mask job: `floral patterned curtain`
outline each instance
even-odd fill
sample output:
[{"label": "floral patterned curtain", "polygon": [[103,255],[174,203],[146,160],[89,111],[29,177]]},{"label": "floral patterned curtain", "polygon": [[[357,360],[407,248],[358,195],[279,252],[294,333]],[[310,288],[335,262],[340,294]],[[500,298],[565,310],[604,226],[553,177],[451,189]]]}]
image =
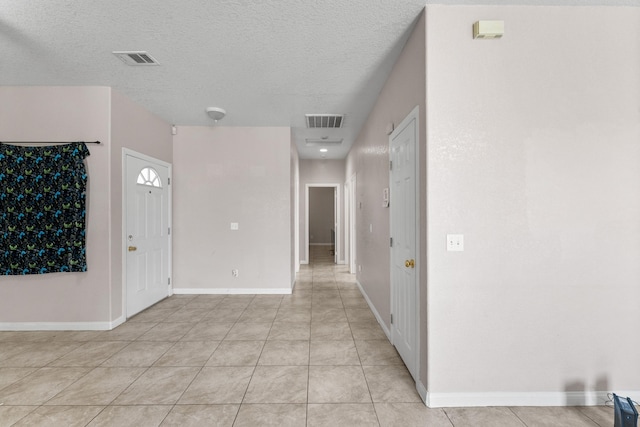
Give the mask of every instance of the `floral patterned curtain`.
[{"label": "floral patterned curtain", "polygon": [[86,216],[85,199],[87,176],[83,159],[90,154],[84,143],[79,142],[63,145],[41,146],[17,146],[0,143],[0,237],[0,273],[6,275],[18,275],[86,271],[85,220]]}]

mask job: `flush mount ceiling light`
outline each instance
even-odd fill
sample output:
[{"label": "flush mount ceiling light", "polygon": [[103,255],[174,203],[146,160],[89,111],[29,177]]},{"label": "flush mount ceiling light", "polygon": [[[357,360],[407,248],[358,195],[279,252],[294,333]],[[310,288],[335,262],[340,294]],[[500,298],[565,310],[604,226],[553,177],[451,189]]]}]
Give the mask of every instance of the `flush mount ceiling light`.
[{"label": "flush mount ceiling light", "polygon": [[227,111],[223,109],[218,107],[207,107],[205,110],[208,116],[212,119],[217,122],[218,121],[225,117]]},{"label": "flush mount ceiling light", "polygon": [[319,151],[323,153],[329,152],[328,151],[328,149],[326,148],[321,148]]},{"label": "flush mount ceiling light", "polygon": [[305,139],[305,145],[309,147],[312,146],[318,146],[322,147],[331,146],[340,146],[343,142],[343,138],[335,139],[330,139],[324,137],[320,138],[309,138]]}]

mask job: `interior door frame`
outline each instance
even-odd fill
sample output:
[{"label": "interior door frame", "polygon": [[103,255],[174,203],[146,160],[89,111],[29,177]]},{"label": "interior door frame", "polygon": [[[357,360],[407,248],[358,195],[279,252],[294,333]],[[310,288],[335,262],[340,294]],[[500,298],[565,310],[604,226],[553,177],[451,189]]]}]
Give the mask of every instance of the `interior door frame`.
[{"label": "interior door frame", "polygon": [[350,234],[350,212],[351,206],[350,195],[351,197],[350,182],[345,180],[344,187],[344,253],[344,261],[346,265],[350,266],[351,262],[350,257],[350,247],[351,243]]},{"label": "interior door frame", "polygon": [[356,274],[356,175],[355,172],[345,184],[344,188],[345,206],[344,218],[345,222],[344,242],[345,257],[345,261],[349,268],[349,273]]},{"label": "interior door frame", "polygon": [[334,188],[334,213],[334,220],[336,229],[335,232],[335,251],[334,258],[336,261],[336,265],[342,259],[340,247],[341,235],[341,215],[340,217],[341,207],[340,202],[341,194],[340,190],[341,184],[335,183],[316,183],[312,184],[305,184],[305,250],[307,263],[311,262],[310,261],[309,240],[310,242],[309,233],[309,190],[313,187],[327,187]]},{"label": "interior door frame", "polygon": [[[402,121],[389,136],[389,153],[391,153],[391,145],[394,138],[410,121],[415,120],[415,152],[414,161],[415,187],[415,232],[416,236],[415,243],[415,282],[416,287],[415,310],[415,333],[414,340],[415,344],[414,353],[414,357],[415,363],[414,372],[411,373],[417,385],[420,381],[420,295],[421,249],[420,244],[421,236],[420,205],[421,201],[420,192],[420,146],[419,141],[420,135],[419,106],[416,106]],[[394,281],[392,276],[390,279],[390,290],[391,296],[390,305],[393,315],[393,310],[395,303]],[[391,250],[389,261],[391,274],[393,274],[393,256]],[[392,170],[389,173],[389,187],[391,193],[393,187],[392,182]],[[391,343],[394,344],[394,329],[392,324],[390,330]],[[390,211],[390,233],[392,233],[393,227],[393,218]],[[390,203],[393,203],[393,195],[390,193]]]},{"label": "interior door frame", "polygon": [[[128,199],[127,186],[127,156],[135,157],[145,161],[167,167],[169,180],[172,180],[172,164],[155,158],[145,154],[126,148],[122,148],[122,223],[121,232],[122,280],[122,315],[123,319],[127,320],[127,252],[125,249],[127,238],[127,203]],[[168,289],[168,296],[173,295],[172,270],[172,244],[173,232],[168,233],[168,276],[169,280]],[[169,229],[173,231],[172,222],[172,185],[167,182],[168,200],[168,214],[167,221]]]},{"label": "interior door frame", "polygon": [[357,199],[356,201],[357,185],[357,175],[355,172],[350,179],[349,184],[350,201],[349,210],[349,227],[347,231],[349,235],[349,248],[347,249],[349,254],[349,270],[351,274],[356,274],[356,223]]},{"label": "interior door frame", "polygon": [[[297,170],[295,175],[294,190],[294,273],[297,273],[300,271],[301,260],[300,259],[300,226],[299,222],[300,220],[299,216],[300,216],[299,188],[300,186],[299,173]],[[295,274],[294,275],[294,281],[295,279]]]}]

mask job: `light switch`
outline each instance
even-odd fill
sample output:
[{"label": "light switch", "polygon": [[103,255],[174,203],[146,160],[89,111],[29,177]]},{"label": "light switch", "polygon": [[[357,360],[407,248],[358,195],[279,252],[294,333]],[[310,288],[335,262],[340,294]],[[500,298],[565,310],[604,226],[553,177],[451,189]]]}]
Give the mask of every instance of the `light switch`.
[{"label": "light switch", "polygon": [[239,228],[239,224],[237,223],[232,222],[230,225],[230,229],[233,230],[238,230]]},{"label": "light switch", "polygon": [[464,251],[464,235],[460,234],[448,234],[447,237],[447,251]]}]

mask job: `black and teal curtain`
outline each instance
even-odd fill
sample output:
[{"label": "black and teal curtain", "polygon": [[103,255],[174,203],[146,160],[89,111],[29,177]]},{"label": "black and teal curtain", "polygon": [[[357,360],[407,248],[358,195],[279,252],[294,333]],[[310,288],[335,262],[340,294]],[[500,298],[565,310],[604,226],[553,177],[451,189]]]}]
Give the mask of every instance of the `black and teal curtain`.
[{"label": "black and teal curtain", "polygon": [[84,160],[89,153],[85,143],[80,142],[63,145],[43,146],[17,146],[0,143],[0,213],[1,217],[0,232],[0,273],[4,275],[18,275],[86,271],[85,220],[86,216],[85,201],[87,176]]}]

